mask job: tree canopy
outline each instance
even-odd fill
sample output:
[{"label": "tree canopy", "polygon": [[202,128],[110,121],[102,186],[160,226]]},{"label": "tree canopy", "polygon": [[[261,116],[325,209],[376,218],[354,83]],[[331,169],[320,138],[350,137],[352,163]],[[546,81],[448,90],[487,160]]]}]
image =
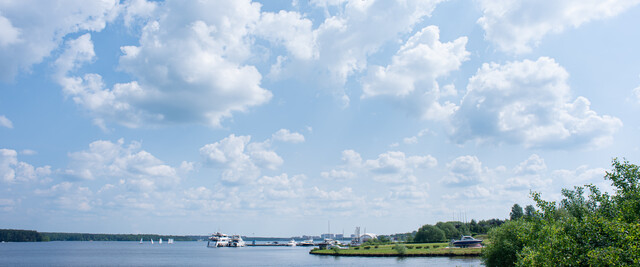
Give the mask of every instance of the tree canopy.
[{"label": "tree canopy", "polygon": [[640,172],[638,166],[614,158],[612,171],[606,173],[604,178],[611,181],[615,191],[612,195],[599,189],[592,184],[562,190],[563,199],[558,203],[543,200],[540,193],[536,192],[531,193],[538,209],[530,216],[526,216],[524,220],[513,220],[489,232],[490,243],[483,252],[483,260],[487,266],[640,266]]}]

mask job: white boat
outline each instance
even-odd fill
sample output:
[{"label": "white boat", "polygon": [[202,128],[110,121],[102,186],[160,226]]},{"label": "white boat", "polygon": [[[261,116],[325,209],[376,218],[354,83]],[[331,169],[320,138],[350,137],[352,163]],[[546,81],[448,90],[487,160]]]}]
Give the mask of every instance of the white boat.
[{"label": "white boat", "polygon": [[154,242],[152,238],[151,240],[151,244],[154,244]]},{"label": "white boat", "polygon": [[167,242],[169,244],[173,244],[174,243],[174,239],[170,238],[169,238]]},{"label": "white boat", "polygon": [[306,240],[299,243],[301,244],[298,245],[303,246],[314,246],[314,242],[313,239],[308,239],[310,240]]},{"label": "white boat", "polygon": [[231,243],[228,245],[231,247],[242,247],[246,246],[246,244],[244,240],[242,239],[240,235],[233,235],[231,238]]},{"label": "white boat", "polygon": [[162,244],[163,241],[161,237],[159,240],[159,244]]},{"label": "white boat", "polygon": [[295,247],[297,244],[295,240],[293,239],[292,239],[285,245]]},{"label": "white boat", "polygon": [[143,242],[143,240],[142,237],[139,243],[142,244]]},{"label": "white boat", "polygon": [[228,235],[217,232],[210,237],[207,246],[210,247],[226,247],[230,246],[230,241],[231,241]]}]

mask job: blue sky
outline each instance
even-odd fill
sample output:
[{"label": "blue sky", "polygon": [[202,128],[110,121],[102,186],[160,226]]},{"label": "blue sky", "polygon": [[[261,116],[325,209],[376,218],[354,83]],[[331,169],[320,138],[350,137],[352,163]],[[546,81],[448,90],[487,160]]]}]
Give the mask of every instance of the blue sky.
[{"label": "blue sky", "polygon": [[633,163],[640,161],[640,63],[639,1],[509,1],[439,1],[354,1],[340,0],[251,2],[247,1],[2,1],[0,7],[0,227],[64,232],[206,234],[214,231],[263,236],[286,236],[324,233],[330,220],[333,232],[351,233],[356,226],[366,227],[368,232],[383,234],[413,231],[423,224],[458,219],[465,213],[468,219],[506,218],[513,203],[530,204],[529,190],[540,191],[546,199],[559,199],[560,189],[590,183],[610,188],[602,178],[613,157],[625,157]]}]

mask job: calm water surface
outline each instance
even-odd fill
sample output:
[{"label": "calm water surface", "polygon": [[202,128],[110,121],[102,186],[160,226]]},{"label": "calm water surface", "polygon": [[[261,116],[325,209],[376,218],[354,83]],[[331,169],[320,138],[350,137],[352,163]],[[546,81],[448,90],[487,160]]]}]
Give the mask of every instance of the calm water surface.
[{"label": "calm water surface", "polygon": [[310,247],[255,247],[233,248],[206,248],[206,242],[176,242],[172,244],[156,244],[132,242],[85,242],[62,241],[58,242],[20,243],[0,243],[0,266],[177,266],[327,266],[477,266],[481,266],[479,258],[454,258],[442,257],[420,258],[383,258],[318,256],[308,254]]}]

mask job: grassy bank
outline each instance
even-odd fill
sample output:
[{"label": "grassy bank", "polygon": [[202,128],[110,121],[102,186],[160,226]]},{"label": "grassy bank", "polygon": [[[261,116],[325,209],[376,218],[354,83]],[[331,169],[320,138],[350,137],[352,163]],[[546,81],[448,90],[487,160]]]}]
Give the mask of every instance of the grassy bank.
[{"label": "grassy bank", "polygon": [[317,249],[313,249],[309,254],[322,255],[347,256],[392,257],[397,256],[415,257],[444,256],[471,256],[475,257],[480,256],[483,248],[447,248],[448,243],[430,243],[426,244],[403,244],[406,248],[402,253],[395,249],[394,248],[395,244],[372,246],[364,246],[354,247],[347,249],[327,249],[323,250]]}]

